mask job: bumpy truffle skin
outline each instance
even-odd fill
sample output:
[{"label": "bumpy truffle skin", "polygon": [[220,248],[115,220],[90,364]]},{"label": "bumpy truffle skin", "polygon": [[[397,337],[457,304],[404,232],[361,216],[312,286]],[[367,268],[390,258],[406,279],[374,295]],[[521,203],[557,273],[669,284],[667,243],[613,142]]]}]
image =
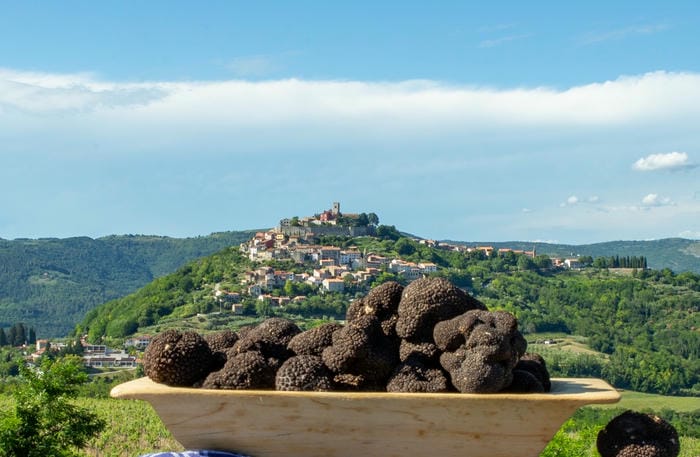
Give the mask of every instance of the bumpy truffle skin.
[{"label": "bumpy truffle skin", "polygon": [[332,334],[343,327],[337,323],[329,322],[298,334],[293,337],[288,344],[288,349],[297,355],[320,355],[325,348],[332,345]]},{"label": "bumpy truffle skin", "polygon": [[432,367],[426,365],[416,358],[412,358],[399,365],[392,375],[387,383],[386,391],[391,392],[414,392],[433,393],[448,392],[452,390],[446,375],[440,368]]},{"label": "bumpy truffle skin", "polygon": [[207,342],[212,352],[224,352],[228,349],[234,346],[234,345],[239,339],[238,335],[230,329],[226,329],[219,332],[208,334],[203,337]]},{"label": "bumpy truffle skin", "polygon": [[398,357],[397,344],[384,334],[376,317],[367,315],[358,318],[333,334],[333,345],[325,349],[322,353],[322,358],[327,367],[336,374],[347,374],[359,376],[363,384],[359,387],[363,389],[367,385],[383,385],[398,363]]},{"label": "bumpy truffle skin", "polygon": [[415,358],[429,364],[438,363],[441,352],[435,344],[431,342],[416,342],[416,343],[406,340],[401,340],[399,348],[399,359],[402,363],[412,358]]},{"label": "bumpy truffle skin", "polygon": [[646,452],[653,456],[664,457],[676,457],[680,451],[680,446],[677,432],[673,426],[658,416],[631,411],[627,411],[613,419],[598,433],[596,445],[602,457],[610,457],[638,455],[647,455],[645,454],[634,454],[631,452]]},{"label": "bumpy truffle skin", "polygon": [[225,329],[225,330],[218,332],[205,335],[204,338],[208,344],[213,355],[214,361],[212,368],[212,371],[220,370],[226,362],[226,351],[232,347],[239,339],[238,335],[230,329]]},{"label": "bumpy truffle skin", "polygon": [[328,391],[333,390],[333,374],[323,363],[319,356],[311,355],[299,355],[286,360],[278,370],[276,374],[275,386],[277,390],[286,391]]},{"label": "bumpy truffle skin", "polygon": [[239,354],[234,354],[230,351],[227,362],[221,370],[210,373],[204,382],[202,387],[209,389],[272,389],[275,385],[275,375],[279,365],[278,360],[267,358],[257,351],[251,351]]},{"label": "bumpy truffle skin", "polygon": [[381,322],[396,314],[403,290],[403,286],[395,281],[388,281],[374,288],[364,297],[353,302],[348,308],[346,319],[349,322],[362,315],[371,315],[377,317]]},{"label": "bumpy truffle skin", "polygon": [[279,318],[270,318],[245,333],[236,343],[233,348],[238,354],[250,351],[259,351],[266,357],[272,357],[285,360],[291,355],[287,347],[288,344],[293,337],[301,332],[298,326],[293,322],[287,319]]},{"label": "bumpy truffle skin", "polygon": [[434,277],[427,277],[418,279],[410,283],[403,291],[397,312],[398,318],[396,325],[396,332],[401,338],[416,341],[431,341],[433,336],[433,328],[437,322],[450,319],[472,309],[486,309],[483,304],[460,289],[444,278]]},{"label": "bumpy truffle skin", "polygon": [[144,353],[144,370],[146,375],[156,382],[174,386],[182,386],[187,387],[192,386],[204,379],[212,368],[214,362],[212,354],[205,340],[198,334],[194,332],[181,332],[177,330],[168,330],[155,336]]},{"label": "bumpy truffle skin", "polygon": [[514,370],[522,370],[530,373],[535,376],[542,386],[545,392],[551,391],[551,384],[550,375],[546,366],[545,360],[543,359],[541,355],[534,353],[524,353],[514,368]]},{"label": "bumpy truffle skin", "polygon": [[511,352],[517,353],[519,357],[524,353],[527,343],[517,329],[517,320],[512,314],[502,311],[471,310],[452,319],[440,322],[435,325],[433,333],[435,343],[442,351],[452,351],[462,346],[469,348],[480,346],[492,347],[494,352],[509,358]]},{"label": "bumpy truffle skin", "polygon": [[507,363],[489,362],[486,356],[473,350],[465,350],[461,349],[454,352],[445,352],[440,357],[441,366],[449,373],[452,385],[462,393],[494,393],[502,390],[511,384],[513,375],[512,368]]},{"label": "bumpy truffle skin", "polygon": [[[497,392],[511,385],[513,378],[513,369],[527,348],[527,342],[517,329],[517,321],[512,314],[500,311],[470,310],[463,314],[435,325],[433,334],[437,347],[444,351],[440,357],[441,366],[449,372],[452,383],[460,392],[482,393]],[[529,377],[525,377],[524,381],[530,381]],[[513,388],[520,388],[518,383]]]},{"label": "bumpy truffle skin", "polygon": [[621,449],[616,455],[616,457],[666,457],[667,455],[663,449],[651,444],[640,445],[638,444],[631,444]]}]

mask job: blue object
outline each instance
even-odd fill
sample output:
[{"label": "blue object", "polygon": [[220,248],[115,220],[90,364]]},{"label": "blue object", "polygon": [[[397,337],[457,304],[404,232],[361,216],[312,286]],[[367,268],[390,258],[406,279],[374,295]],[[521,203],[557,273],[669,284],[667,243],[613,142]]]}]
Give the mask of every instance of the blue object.
[{"label": "blue object", "polygon": [[220,451],[208,450],[189,450],[191,451],[175,452],[162,452],[146,454],[140,457],[251,457],[246,455],[242,454]]}]

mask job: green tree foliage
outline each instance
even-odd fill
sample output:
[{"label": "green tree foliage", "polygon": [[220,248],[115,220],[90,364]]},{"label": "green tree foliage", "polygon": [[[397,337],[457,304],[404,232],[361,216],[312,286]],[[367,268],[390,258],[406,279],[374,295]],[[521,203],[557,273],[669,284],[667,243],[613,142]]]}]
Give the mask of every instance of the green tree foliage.
[{"label": "green tree foliage", "polygon": [[9,345],[8,344],[8,340],[4,330],[1,326],[0,328],[0,347]]},{"label": "green tree foliage", "polygon": [[72,357],[54,361],[46,359],[36,371],[21,365],[21,383],[13,393],[15,404],[13,410],[4,412],[0,416],[0,457],[71,457],[80,455],[78,450],[105,427],[105,422],[93,413],[74,404],[71,400],[77,396],[77,387],[86,382],[87,378],[79,358]]},{"label": "green tree foliage", "polygon": [[376,230],[376,236],[383,239],[398,240],[401,236],[401,235],[395,226],[379,225]]}]

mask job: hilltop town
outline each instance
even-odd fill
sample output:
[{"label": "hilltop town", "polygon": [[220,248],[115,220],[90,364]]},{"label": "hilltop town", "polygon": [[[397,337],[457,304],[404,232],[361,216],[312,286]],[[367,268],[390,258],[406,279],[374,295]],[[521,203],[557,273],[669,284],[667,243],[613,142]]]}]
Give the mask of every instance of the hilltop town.
[{"label": "hilltop town", "polygon": [[[226,302],[237,315],[243,312],[242,298],[244,294],[262,301],[267,301],[274,307],[282,307],[291,302],[304,300],[307,296],[299,295],[295,296],[273,295],[270,291],[282,289],[287,284],[304,284],[322,292],[344,292],[347,287],[368,289],[372,281],[383,272],[391,273],[408,282],[438,271],[438,265],[430,262],[412,262],[396,257],[389,257],[370,252],[361,252],[356,248],[343,249],[333,246],[318,244],[318,240],[325,236],[368,236],[376,234],[379,218],[373,213],[348,214],[340,212],[340,202],[334,202],[331,208],[313,216],[282,219],[277,227],[265,232],[259,232],[250,240],[241,244],[240,249],[251,261],[261,263],[274,260],[283,261],[287,260],[309,266],[307,271],[299,273],[263,266],[245,273],[241,282],[245,287],[243,294],[215,288],[216,299]],[[477,246],[471,247],[423,239],[413,238],[416,242],[435,248],[463,252],[481,251],[488,257],[496,251],[490,246]],[[535,250],[528,251],[500,248],[498,252],[504,254],[508,252],[535,258]],[[573,258],[562,262],[558,260],[553,263],[575,267]]]}]

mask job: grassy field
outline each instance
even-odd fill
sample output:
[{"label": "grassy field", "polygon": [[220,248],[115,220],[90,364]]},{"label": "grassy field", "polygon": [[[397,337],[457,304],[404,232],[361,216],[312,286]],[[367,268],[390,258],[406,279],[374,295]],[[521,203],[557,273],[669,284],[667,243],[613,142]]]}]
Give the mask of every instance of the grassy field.
[{"label": "grassy field", "polygon": [[606,359],[608,357],[604,354],[593,350],[588,346],[586,338],[578,335],[570,335],[562,333],[538,333],[534,334],[528,334],[526,338],[528,342],[528,352],[544,353],[557,350],[596,355]]},{"label": "grassy field", "polygon": [[664,409],[668,409],[680,412],[687,412],[700,410],[700,397],[675,397],[658,395],[642,393],[630,391],[621,391],[621,402],[611,405],[602,405],[597,407],[606,408],[622,408],[634,410],[641,410],[650,409],[654,411],[660,411]]}]

